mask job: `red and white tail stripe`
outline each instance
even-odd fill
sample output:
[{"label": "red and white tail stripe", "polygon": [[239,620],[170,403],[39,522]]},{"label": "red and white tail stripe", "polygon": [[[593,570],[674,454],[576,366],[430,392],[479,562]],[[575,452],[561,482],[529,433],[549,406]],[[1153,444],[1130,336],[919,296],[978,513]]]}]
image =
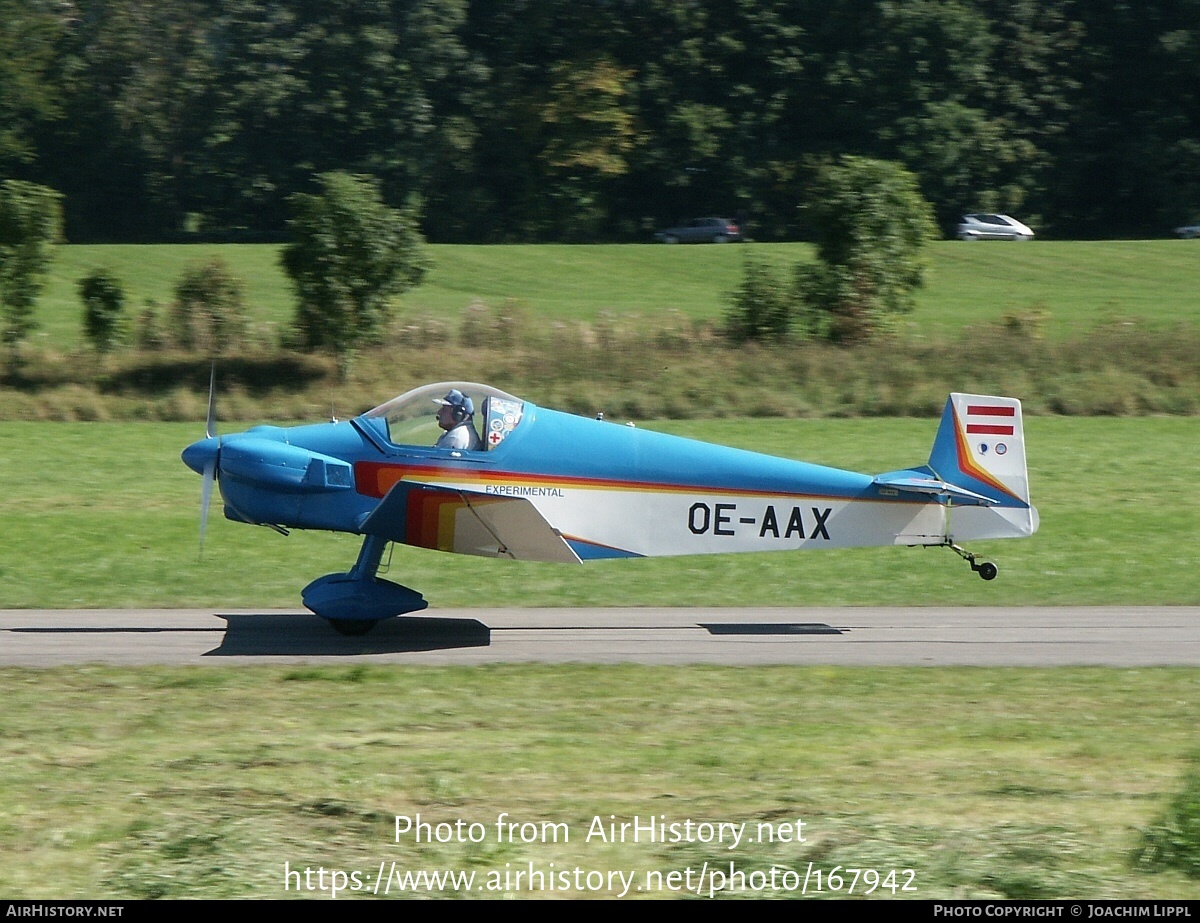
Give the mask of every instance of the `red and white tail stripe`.
[{"label": "red and white tail stripe", "polygon": [[966,433],[971,434],[1014,436],[1016,408],[1012,406],[979,404],[968,404],[966,410]]}]

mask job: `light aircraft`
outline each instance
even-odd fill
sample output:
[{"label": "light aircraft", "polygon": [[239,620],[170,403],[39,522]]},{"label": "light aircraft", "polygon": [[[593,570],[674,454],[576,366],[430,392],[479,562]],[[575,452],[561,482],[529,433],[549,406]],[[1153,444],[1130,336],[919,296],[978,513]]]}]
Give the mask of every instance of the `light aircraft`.
[{"label": "light aircraft", "polygon": [[[258,426],[237,434],[216,436],[211,386],[207,437],[185,448],[182,461],[202,476],[201,536],[203,540],[213,482],[218,483],[227,519],[284,531],[294,528],[346,532],[364,536],[356,564],[347,572],[321,576],[302,590],[303,603],[343,634],[363,634],[381,619],[425,609],[428,604],[419,592],[376,576],[388,542],[463,554],[576,564],[596,559],[890,545],[949,547],[986,581],[995,578],[998,569],[960,546],[960,541],[1031,536],[1038,528],[1038,513],[1030,502],[1020,401],[1010,398],[955,393],[949,396],[927,464],[875,476],[734,449],[542,408],[490,386],[466,382],[443,382],[416,388],[348,421],[293,427]],[[477,428],[470,448],[437,448],[438,422],[448,403],[458,404],[455,422]]]}]

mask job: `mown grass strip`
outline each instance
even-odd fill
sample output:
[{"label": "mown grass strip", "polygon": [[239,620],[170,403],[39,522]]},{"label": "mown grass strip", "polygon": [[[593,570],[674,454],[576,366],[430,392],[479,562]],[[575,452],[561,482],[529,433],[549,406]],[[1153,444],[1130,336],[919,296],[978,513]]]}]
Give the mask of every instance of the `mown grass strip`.
[{"label": "mown grass strip", "polygon": [[[517,868],[652,871],[737,867],[744,871],[818,868],[912,869],[917,898],[1198,898],[1200,882],[1175,865],[1154,873],[1136,861],[1144,834],[1177,814],[1200,715],[1200,671],[1179,669],[912,669],[524,666],[429,668],[351,667],[1,670],[0,689],[7,715],[0,738],[0,888],[9,898],[274,897],[328,895],[284,890],[284,867],[376,872],[381,859],[404,869],[452,869],[487,874]],[[596,830],[640,820],[716,822],[802,826],[803,841],[729,843],[604,841]],[[480,823],[485,835],[477,842],[397,840],[395,818],[420,816],[428,824]],[[560,824],[558,836],[499,839],[495,823],[503,813],[514,824]]]},{"label": "mown grass strip", "polygon": [[[1026,423],[1032,496],[1041,513],[1041,531],[1029,540],[979,543],[972,547],[1000,565],[1000,578],[987,584],[972,575],[956,557],[938,549],[887,548],[601,562],[575,567],[469,558],[397,546],[389,577],[424,591],[434,607],[494,605],[562,606],[781,605],[881,605],[1199,604],[1200,572],[1194,564],[1200,524],[1192,497],[1194,472],[1180,448],[1194,443],[1195,422],[1187,418],[1029,418]],[[202,433],[203,424],[0,424],[0,515],[7,537],[0,561],[0,608],[95,606],[299,606],[299,588],[321,574],[349,568],[359,548],[353,536],[301,532],[285,538],[265,529],[227,522],[214,510],[202,559],[197,556],[200,479],[181,464],[178,452]],[[860,471],[880,472],[925,462],[937,423],[931,420],[683,421],[657,425],[678,434]]]},{"label": "mown grass strip", "polygon": [[[812,258],[811,246],[797,243],[678,247],[640,245],[431,246],[434,267],[426,281],[403,298],[401,313],[455,319],[476,300],[495,306],[514,300],[544,322],[594,321],[606,315],[637,316],[651,320],[673,311],[695,320],[718,321],[740,279],[744,258],[751,253],[782,270]],[[1193,241],[1144,241],[985,243],[940,242],[930,245],[930,274],[907,326],[918,335],[942,336],[967,326],[999,321],[1007,314],[1044,314],[1044,332],[1055,337],[1081,333],[1102,321],[1137,319],[1167,326],[1195,322],[1196,292],[1200,290],[1200,245]],[[278,245],[73,245],[61,247],[38,313],[43,326],[33,343],[67,350],[82,341],[78,280],[97,267],[111,269],[126,285],[128,313],[135,317],[148,303],[170,304],[174,284],[188,264],[218,257],[247,284],[247,301],[260,335],[279,337],[290,322],[294,295],[278,261]]]}]

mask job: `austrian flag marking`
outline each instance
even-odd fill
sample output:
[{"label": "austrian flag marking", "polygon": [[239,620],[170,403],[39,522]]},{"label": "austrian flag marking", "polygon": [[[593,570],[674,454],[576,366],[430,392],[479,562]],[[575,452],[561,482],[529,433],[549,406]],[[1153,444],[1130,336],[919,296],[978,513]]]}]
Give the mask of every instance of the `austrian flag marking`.
[{"label": "austrian flag marking", "polygon": [[1012,436],[1015,432],[1014,419],[1017,410],[1012,406],[1001,406],[970,404],[967,406],[966,425],[966,433],[971,434],[978,434]]}]

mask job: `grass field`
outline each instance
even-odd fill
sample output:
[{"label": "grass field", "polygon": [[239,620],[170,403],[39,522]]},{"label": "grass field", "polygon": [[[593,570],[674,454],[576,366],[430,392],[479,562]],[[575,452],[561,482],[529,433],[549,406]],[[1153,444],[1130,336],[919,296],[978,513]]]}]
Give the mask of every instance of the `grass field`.
[{"label": "grass field", "polygon": [[[748,896],[791,896],[809,868],[830,874],[845,897],[856,869],[870,869],[878,898],[1200,898],[1194,804],[1200,671],[1193,669],[898,669],[527,666],[438,669],[371,667],[0,669],[6,717],[0,729],[0,893],[15,898],[322,897],[320,868],[371,890],[379,867],[476,874],[475,882],[433,889],[440,897],[547,896],[506,878],[505,873],[580,869],[605,897],[622,893],[610,872],[631,876],[630,896],[675,897],[653,875],[745,872]],[[1043,528],[1032,540],[980,544],[1002,566],[999,579],[985,585],[948,553],[905,549],[604,563],[578,568],[492,562],[412,550],[399,553],[391,575],[427,590],[433,606],[472,605],[483,586],[502,603],[619,605],[1054,602],[1198,602],[1193,469],[1172,462],[1195,428],[1191,419],[1028,419],[1032,487]],[[5,424],[0,424],[0,513],[6,532],[0,563],[0,605],[297,605],[298,587],[317,574],[347,566],[357,547],[349,537],[297,534],[290,538],[213,519],[204,560],[196,559],[198,480],[177,459],[196,427],[166,424]],[[839,421],[786,424],[674,422],[663,429],[880,471],[925,458],[935,421]],[[596,822],[632,823],[634,816],[670,823],[790,824],[792,842],[739,844],[587,841]],[[419,815],[430,824],[480,824],[478,843],[396,841],[395,817]],[[493,825],[502,813],[559,841],[499,842]],[[1142,865],[1146,843],[1170,842],[1186,836],[1166,867]],[[312,877],[285,879],[285,869],[312,869]],[[762,890],[773,868],[781,889]],[[466,559],[479,584],[462,579]]]},{"label": "grass field", "polygon": [[[493,874],[530,869],[646,874],[708,870],[837,872],[844,897],[854,868],[898,872],[899,898],[1200,898],[1197,728],[1200,672],[1193,669],[896,669],[526,666],[430,669],[355,667],[0,670],[0,893],[9,898],[322,897],[329,892],[285,890],[285,868],[363,873],[370,889],[379,865],[475,873],[482,888]],[[901,548],[606,562],[575,568],[471,559],[400,548],[389,576],[423,590],[434,607],[501,605],[765,605],[1200,604],[1200,509],[1194,496],[1196,425],[1194,417],[1070,418],[1027,416],[1030,479],[1042,529],[1033,539],[973,545],[1001,567],[998,580],[985,584],[945,550]],[[212,518],[203,559],[197,556],[199,481],[178,459],[203,424],[0,423],[0,608],[99,606],[299,607],[299,588],[317,575],[349,567],[358,545],[350,536],[273,533]],[[938,244],[912,332],[929,337],[1014,313],[1046,312],[1049,337],[1076,335],[1100,321],[1133,318],[1166,328],[1197,320],[1200,246],[1169,242]],[[716,319],[749,251],[784,268],[809,253],[802,244],[745,247],[434,247],[436,268],[428,283],[404,298],[406,311],[457,317],[471,300],[520,300],[540,322],[674,311]],[[277,332],[291,313],[275,247],[63,247],[42,311],[41,343],[68,350],[78,342],[77,278],[101,264],[125,279],[132,309],[166,300],[185,263],[218,253],[247,284],[255,320]],[[883,471],[925,461],[937,426],[930,420],[671,421],[644,426],[861,471]],[[742,844],[586,842],[593,822],[634,818],[804,826],[804,842]],[[419,814],[429,823],[484,825],[479,843],[396,841],[395,817]],[[513,822],[565,825],[569,840],[499,843],[494,822],[505,811]],[[1134,860],[1155,830],[1181,843],[1173,864],[1154,872]],[[189,389],[179,415],[203,419],[203,392]],[[737,388],[756,394],[771,382],[749,380]],[[454,896],[503,896],[459,887]],[[682,896],[660,888],[631,896]]]},{"label": "grass field", "polygon": [[[440,896],[495,897],[486,883],[521,869],[631,873],[630,897],[680,897],[662,886],[645,890],[648,873],[712,871],[756,873],[737,896],[793,897],[808,868],[839,874],[837,896],[847,896],[855,869],[871,869],[879,883],[894,868],[895,898],[1200,898],[1200,882],[1175,868],[1151,873],[1133,863],[1147,829],[1160,826],[1194,766],[1200,670],[1002,669],[665,668],[567,666],[428,669],[378,667],[4,670],[0,674],[6,716],[0,736],[0,892],[8,898],[320,897],[317,870],[357,872],[369,894],[381,862],[404,869],[475,873],[474,886],[434,890]],[[595,824],[630,823],[635,816],[667,823],[744,823],[756,839],[764,823],[804,842],[669,843],[586,841]],[[478,824],[475,843],[414,842],[413,834],[396,835],[396,816],[431,824]],[[285,890],[285,865],[312,870],[313,891]],[[495,825],[501,815],[524,828],[531,842],[500,842]],[[586,887],[562,892],[511,887],[507,897],[586,896]],[[773,891],[752,886],[774,867],[781,887]],[[599,896],[616,896],[622,888],[594,876]]]},{"label": "grass field", "polygon": [[248,284],[249,330],[218,360],[222,418],[278,418],[361,410],[417,385],[457,377],[489,382],[549,406],[580,413],[675,418],[918,416],[939,408],[949,390],[1012,394],[1036,412],[1072,415],[1195,415],[1200,409],[1200,323],[1200,247],[1190,240],[1029,244],[944,242],[933,245],[930,283],[896,334],[852,349],[802,340],[735,348],[719,334],[729,294],[739,283],[745,258],[755,254],[785,272],[812,253],[806,244],[727,246],[473,246],[433,248],[435,267],[426,283],[405,295],[377,344],[360,349],[344,376],[330,356],[283,350],[291,318],[291,293],[278,264],[278,246],[70,246],[62,248],[41,312],[44,327],[0,385],[0,420],[200,420],[211,367],[208,353],[127,349],[99,358],[80,342],[80,310],[75,283],[91,266],[108,265],[127,282],[130,315],[140,317],[147,300],[157,305],[159,333],[169,333],[165,307],[186,264],[219,256]]},{"label": "grass field", "polygon": [[[999,564],[1000,578],[986,584],[946,550],[895,548],[599,562],[580,567],[476,559],[402,547],[394,555],[392,577],[424,591],[433,606],[474,606],[484,595],[496,605],[768,605],[1199,604],[1200,586],[1195,550],[1200,544],[1200,518],[1194,494],[1195,467],[1181,456],[1182,447],[1195,444],[1195,421],[1189,418],[1029,418],[1026,423],[1032,494],[1041,514],[1041,531],[1029,541],[978,542],[977,549]],[[0,560],[0,608],[95,606],[296,606],[300,587],[318,575],[350,567],[359,544],[350,536],[301,532],[286,537],[212,516],[203,560],[197,557],[199,479],[179,461],[179,450],[201,434],[201,424],[0,424],[0,516],[7,536]],[[673,432],[855,470],[880,472],[925,462],[936,430],[936,419],[787,421],[677,422],[658,425]],[[464,559],[473,578],[463,580]]]},{"label": "grass field", "polygon": [[[1113,241],[1105,242],[962,243],[941,242],[930,245],[931,272],[910,322],[915,333],[930,336],[960,330],[963,326],[999,320],[1006,313],[1046,312],[1049,335],[1080,333],[1103,321],[1146,317],[1163,326],[1196,322],[1200,315],[1200,248],[1195,241]],[[673,310],[695,319],[719,319],[740,279],[743,261],[750,254],[784,270],[812,256],[806,244],[753,244],[742,246],[431,246],[434,267],[425,283],[402,298],[402,311],[455,319],[476,299],[495,306],[513,298],[542,320],[594,320],[604,313],[656,317]],[[277,245],[73,245],[60,248],[40,309],[41,331],[33,341],[61,349],[74,345],[82,336],[77,281],[94,268],[109,268],[125,283],[128,313],[139,313],[147,301],[168,305],[174,284],[187,264],[220,257],[245,284],[251,317],[279,332],[292,315],[292,290],[278,263]]]}]

